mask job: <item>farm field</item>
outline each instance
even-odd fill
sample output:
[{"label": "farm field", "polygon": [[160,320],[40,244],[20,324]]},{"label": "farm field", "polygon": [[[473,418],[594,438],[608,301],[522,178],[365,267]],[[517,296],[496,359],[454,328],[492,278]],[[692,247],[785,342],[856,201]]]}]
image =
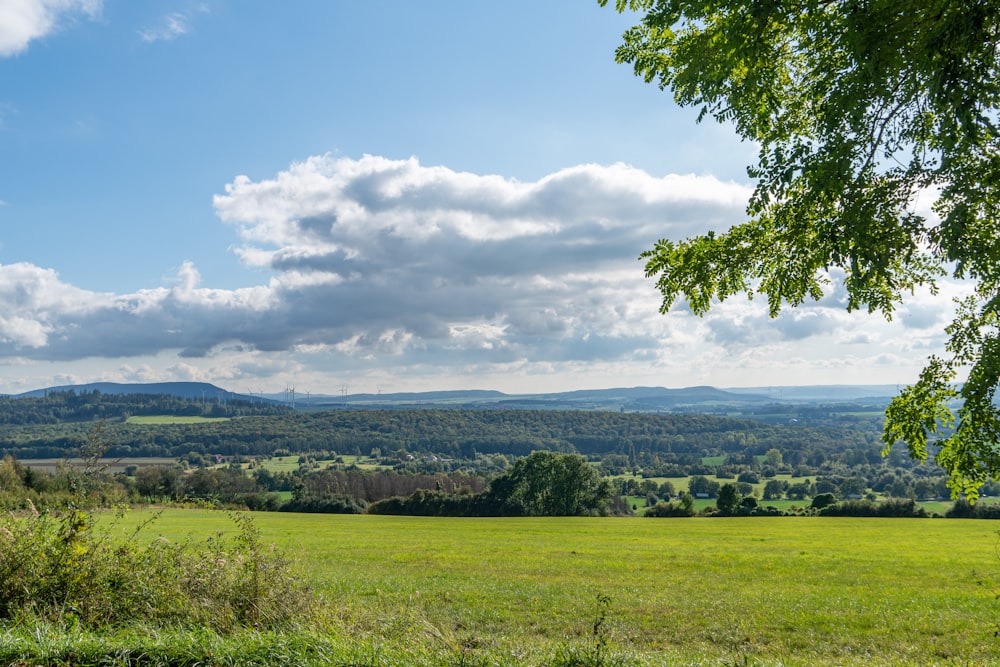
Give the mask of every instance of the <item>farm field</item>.
[{"label": "farm field", "polygon": [[[535,664],[565,646],[595,647],[594,622],[603,618],[597,635],[607,648],[628,658],[627,664],[674,665],[979,665],[1000,663],[1000,640],[995,638],[1000,570],[995,523],[985,521],[798,517],[709,519],[563,518],[477,519],[260,513],[252,515],[264,538],[295,559],[313,586],[331,605],[331,631],[380,664],[394,664],[393,655],[441,655],[441,664],[460,656],[493,664]],[[147,537],[200,538],[236,528],[223,512],[170,509],[146,530]],[[150,517],[146,511],[127,516],[125,529]]]},{"label": "farm field", "polygon": [[[390,466],[380,465],[369,456],[342,455],[335,459],[314,459],[313,461],[317,467],[323,468],[333,464],[341,464],[347,466],[353,465],[363,470],[373,470],[386,469]],[[271,472],[293,472],[299,469],[300,465],[299,460],[301,455],[291,455],[287,456],[277,456],[261,460],[258,465]],[[243,464],[243,468],[249,468],[249,464]]]},{"label": "farm field", "polygon": [[214,417],[192,416],[170,415],[158,415],[156,416],[130,416],[126,419],[126,423],[137,425],[156,425],[179,424],[198,424],[230,421],[230,417]]},{"label": "farm field", "polygon": [[[141,467],[154,466],[171,466],[176,464],[177,459],[168,457],[126,457],[118,459],[102,459],[99,464],[106,468],[108,472],[113,473],[125,472],[128,467],[133,466]],[[35,469],[40,472],[53,473],[61,463],[76,466],[84,466],[87,462],[81,458],[49,458],[47,459],[26,459],[19,461],[22,465]]]}]

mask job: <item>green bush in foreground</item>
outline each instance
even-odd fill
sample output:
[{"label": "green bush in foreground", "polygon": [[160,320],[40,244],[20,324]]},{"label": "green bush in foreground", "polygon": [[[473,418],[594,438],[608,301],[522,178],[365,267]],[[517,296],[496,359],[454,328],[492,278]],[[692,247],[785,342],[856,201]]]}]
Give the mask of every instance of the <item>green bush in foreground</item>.
[{"label": "green bush in foreground", "polygon": [[271,630],[291,627],[310,617],[313,606],[312,595],[292,576],[288,561],[264,548],[257,528],[245,514],[229,514],[240,530],[234,538],[224,539],[221,533],[200,542],[171,542],[160,537],[142,545],[139,538],[148,521],[123,538],[112,535],[116,522],[105,522],[99,530],[93,516],[75,509],[60,514],[40,513],[33,511],[24,517],[2,516],[0,522],[0,623],[7,625],[47,623],[64,628],[80,627],[94,629],[129,626],[206,628],[223,634],[242,629]]}]

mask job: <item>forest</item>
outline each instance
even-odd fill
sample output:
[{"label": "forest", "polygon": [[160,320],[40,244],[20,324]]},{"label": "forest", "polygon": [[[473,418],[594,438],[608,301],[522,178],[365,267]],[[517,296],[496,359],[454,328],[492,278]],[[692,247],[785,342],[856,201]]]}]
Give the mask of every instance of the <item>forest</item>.
[{"label": "forest", "polygon": [[[747,464],[772,449],[780,450],[784,465],[817,468],[827,465],[881,465],[880,418],[839,414],[803,423],[779,424],[706,415],[541,410],[415,409],[340,409],[306,413],[273,403],[194,401],[163,395],[116,395],[64,392],[40,398],[0,399],[0,455],[9,454],[21,459],[54,458],[70,455],[86,441],[95,422],[104,424],[103,435],[108,457],[184,457],[193,454],[231,456],[265,456],[280,450],[302,453],[370,454],[373,450],[402,459],[407,454],[433,454],[447,458],[473,460],[479,454],[527,455],[536,450],[570,452],[597,458],[612,457],[623,465],[665,475],[682,468],[698,471],[706,458],[723,457],[731,464]],[[128,418],[141,415],[222,417],[207,423],[129,423]],[[909,466],[906,457],[893,455],[894,465]]]},{"label": "forest", "polygon": [[[691,493],[714,499],[727,480],[743,498],[807,500],[823,493],[846,499],[878,494],[886,498],[943,499],[951,495],[940,467],[916,463],[897,450],[882,457],[881,420],[864,413],[809,408],[811,417],[779,424],[706,415],[509,409],[340,409],[303,413],[275,403],[199,401],[163,395],[112,395],[69,392],[0,401],[0,416],[6,421],[0,437],[0,456],[7,457],[6,477],[22,491],[34,490],[36,503],[72,491],[81,481],[67,465],[51,479],[19,462],[89,456],[96,430],[104,460],[152,457],[172,465],[132,466],[110,486],[95,486],[94,504],[106,504],[118,496],[134,501],[158,502],[191,499],[230,503],[255,509],[332,512],[364,512],[373,504],[422,492],[420,513],[447,506],[471,513],[466,496],[480,493],[524,457],[539,451],[578,455],[615,484],[616,497],[644,497],[648,506],[677,496],[671,478],[691,485]],[[264,463],[268,458],[292,455],[299,457],[298,469],[275,471]],[[213,421],[172,423],[171,418],[208,417]],[[9,496],[6,505],[19,503],[24,493]],[[627,513],[617,500],[608,510]],[[354,465],[362,456],[375,468]],[[153,423],[131,417],[156,416]]]}]

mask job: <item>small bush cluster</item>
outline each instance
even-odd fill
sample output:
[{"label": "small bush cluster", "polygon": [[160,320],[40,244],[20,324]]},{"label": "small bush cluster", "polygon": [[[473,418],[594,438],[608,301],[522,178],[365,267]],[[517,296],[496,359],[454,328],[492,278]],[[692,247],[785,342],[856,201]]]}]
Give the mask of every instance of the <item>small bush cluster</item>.
[{"label": "small bush cluster", "polygon": [[221,534],[200,543],[187,542],[173,543],[161,538],[144,545],[139,543],[141,528],[124,538],[112,534],[116,522],[104,521],[100,527],[92,514],[73,509],[58,514],[33,511],[24,516],[5,515],[0,520],[0,623],[50,623],[66,627],[105,628],[140,624],[156,627],[204,627],[223,634],[248,627],[261,630],[287,628],[310,616],[313,596],[292,577],[289,563],[263,546],[257,529],[247,515],[231,514],[240,531],[234,538],[226,539]]},{"label": "small bush cluster", "polygon": [[646,509],[644,517],[660,518],[683,517],[692,517],[695,513],[691,507],[671,501],[666,503],[661,501]]},{"label": "small bush cluster", "polygon": [[881,502],[875,502],[863,499],[849,499],[823,508],[818,512],[822,516],[878,517],[915,518],[925,518],[929,515],[924,508],[917,505],[912,499],[891,498]]},{"label": "small bush cluster", "polygon": [[463,494],[455,494],[439,491],[418,490],[407,497],[393,497],[372,503],[367,509],[368,514],[423,516],[486,516],[498,514],[485,501],[481,495]]},{"label": "small bush cluster", "polygon": [[279,511],[289,512],[343,514],[362,514],[367,510],[368,504],[363,500],[351,496],[341,495],[330,495],[308,494],[300,498],[294,498],[283,503],[278,507]]},{"label": "small bush cluster", "polygon": [[944,516],[950,518],[1000,519],[1000,505],[994,504],[984,504],[980,502],[972,505],[967,499],[963,499],[956,500],[952,507],[948,509]]}]

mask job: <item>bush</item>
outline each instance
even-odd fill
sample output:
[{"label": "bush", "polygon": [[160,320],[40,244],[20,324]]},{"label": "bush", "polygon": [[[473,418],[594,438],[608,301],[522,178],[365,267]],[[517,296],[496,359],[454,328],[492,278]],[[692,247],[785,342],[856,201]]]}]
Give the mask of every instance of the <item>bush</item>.
[{"label": "bush", "polygon": [[694,515],[693,510],[682,505],[672,502],[660,502],[655,505],[647,509],[644,515],[646,517],[658,518],[667,517],[690,517]]},{"label": "bush", "polygon": [[488,516],[500,514],[492,511],[483,495],[455,494],[445,492],[419,489],[408,497],[397,496],[375,502],[368,506],[367,514],[423,516]]},{"label": "bush", "polygon": [[836,503],[837,501],[835,495],[831,493],[820,493],[813,498],[811,505],[812,509],[822,509]]},{"label": "bush", "polygon": [[885,517],[916,518],[926,518],[928,515],[925,509],[916,505],[912,499],[900,499],[896,498],[886,500],[880,503],[867,500],[847,500],[824,508],[819,511],[821,516]]},{"label": "bush", "polygon": [[316,513],[345,514],[363,514],[367,509],[367,503],[363,500],[349,496],[337,495],[319,495],[307,494],[301,498],[289,500],[280,506],[280,511],[287,512]]},{"label": "bush", "polygon": [[987,505],[980,503],[972,504],[966,499],[960,499],[955,501],[952,507],[945,513],[945,517],[952,518],[1000,519],[1000,505],[992,504]]},{"label": "bush", "polygon": [[265,493],[255,492],[249,493],[238,493],[233,495],[229,500],[232,504],[243,507],[251,511],[277,511],[282,508],[284,502],[280,494],[272,492]]},{"label": "bush", "polygon": [[242,628],[269,629],[287,628],[311,616],[313,597],[293,578],[287,561],[265,549],[255,525],[247,515],[230,513],[240,532],[231,541],[218,536],[201,543],[172,543],[159,537],[147,545],[139,545],[138,537],[146,523],[124,540],[111,536],[116,520],[99,527],[94,517],[76,509],[59,514],[31,512],[25,517],[0,517],[0,621],[30,624],[42,622],[71,627],[79,626],[95,629],[139,624],[151,627],[208,628],[223,634]]}]

